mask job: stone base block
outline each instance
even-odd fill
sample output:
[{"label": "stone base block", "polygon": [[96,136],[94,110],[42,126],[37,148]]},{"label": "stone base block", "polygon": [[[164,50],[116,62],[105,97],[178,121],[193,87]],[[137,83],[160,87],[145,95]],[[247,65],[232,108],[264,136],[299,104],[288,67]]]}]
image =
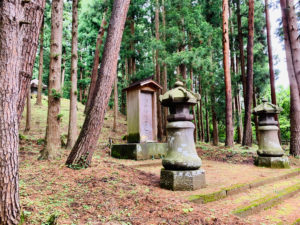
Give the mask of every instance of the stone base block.
[{"label": "stone base block", "polygon": [[258,156],[255,160],[255,164],[256,166],[272,168],[290,168],[289,160],[288,157],[285,156],[281,157],[274,157]]},{"label": "stone base block", "polygon": [[160,187],[166,189],[176,191],[190,191],[195,190],[206,187],[205,172],[205,171],[201,169],[197,170],[178,171],[174,171],[162,169],[161,171],[160,182]]},{"label": "stone base block", "polygon": [[111,156],[117,158],[123,159],[144,160],[156,158],[163,158],[167,153],[167,143],[127,143],[129,144],[112,145],[111,152]]}]

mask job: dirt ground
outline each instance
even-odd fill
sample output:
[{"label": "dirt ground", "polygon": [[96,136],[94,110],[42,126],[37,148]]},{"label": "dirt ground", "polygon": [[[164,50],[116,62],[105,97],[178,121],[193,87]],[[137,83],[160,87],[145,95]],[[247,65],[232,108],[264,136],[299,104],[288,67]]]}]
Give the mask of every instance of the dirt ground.
[{"label": "dirt ground", "polygon": [[[161,189],[159,185],[161,164],[161,160],[152,160],[140,162],[114,159],[109,156],[109,140],[115,143],[123,142],[123,137],[126,132],[126,124],[125,117],[120,115],[118,122],[119,129],[116,133],[112,132],[112,112],[108,110],[102,130],[98,148],[94,155],[91,168],[81,170],[73,170],[65,167],[65,161],[69,153],[69,150],[61,149],[61,157],[54,161],[38,161],[39,152],[43,147],[42,142],[45,132],[47,106],[38,107],[34,105],[34,100],[32,100],[33,109],[32,122],[32,128],[29,134],[26,134],[20,142],[20,197],[24,224],[36,225],[40,224],[49,225],[48,218],[57,219],[57,224],[87,225],[110,224],[205,224],[288,224],[299,215],[299,195],[279,206],[269,211],[262,212],[246,219],[239,218],[231,214],[231,210],[243,203],[247,203],[250,198],[258,197],[266,193],[274,193],[287,185],[295,183],[299,178],[280,183],[276,186],[264,187],[253,193],[246,192],[220,201],[207,204],[197,204],[187,200],[188,195],[209,193],[234,184],[247,182],[252,180],[279,175],[287,170],[275,170],[253,167],[253,158],[256,149],[241,149],[239,145],[232,149],[226,149],[222,146],[216,147],[203,143],[198,143],[197,150],[203,161],[203,167],[206,172],[207,188],[191,192],[174,192]],[[68,117],[68,103],[65,99],[62,103],[63,122],[61,126],[62,134],[66,134]],[[84,107],[79,105],[79,115],[78,128],[80,128],[84,118],[82,111]],[[293,159],[291,164],[295,167],[299,167],[299,160]],[[20,129],[24,130],[24,119]]]}]

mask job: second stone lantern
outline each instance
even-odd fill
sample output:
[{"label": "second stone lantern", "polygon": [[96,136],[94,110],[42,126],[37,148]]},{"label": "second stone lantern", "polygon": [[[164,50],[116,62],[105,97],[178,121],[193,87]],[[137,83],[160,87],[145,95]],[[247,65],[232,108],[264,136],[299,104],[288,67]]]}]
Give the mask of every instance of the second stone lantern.
[{"label": "second stone lantern", "polygon": [[278,135],[278,122],[274,118],[275,114],[279,114],[282,110],[281,108],[276,105],[270,103],[263,99],[262,104],[253,109],[253,114],[258,115],[259,117],[259,128],[258,126],[259,133],[259,148],[257,152],[258,156],[255,161],[255,164],[258,166],[274,168],[289,168],[289,162],[288,158],[284,155],[284,151],[281,147]]},{"label": "second stone lantern", "polygon": [[202,163],[196,151],[194,140],[194,131],[195,127],[191,120],[194,120],[193,115],[190,114],[190,107],[196,104],[200,99],[200,95],[191,92],[185,89],[183,83],[178,80],[175,84],[175,88],[160,96],[160,101],[162,105],[169,108],[170,114],[167,119],[169,123],[167,124],[168,142],[168,149],[166,157],[163,159],[162,163],[164,168],[161,171],[160,185],[162,188],[179,191],[195,190],[206,186],[204,170],[200,169]]}]

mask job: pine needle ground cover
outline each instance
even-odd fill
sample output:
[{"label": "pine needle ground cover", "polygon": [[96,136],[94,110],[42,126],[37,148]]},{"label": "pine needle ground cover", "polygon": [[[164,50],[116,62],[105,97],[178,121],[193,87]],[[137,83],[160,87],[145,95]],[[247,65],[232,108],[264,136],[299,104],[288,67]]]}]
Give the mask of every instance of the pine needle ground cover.
[{"label": "pine needle ground cover", "polygon": [[[73,170],[65,166],[65,162],[70,150],[61,149],[61,157],[54,161],[38,161],[39,152],[43,147],[43,138],[45,129],[47,110],[46,101],[42,107],[35,106],[33,101],[32,129],[28,135],[22,135],[20,150],[20,195],[24,224],[49,224],[49,220],[57,220],[57,224],[244,224],[262,221],[283,221],[278,217],[276,211],[266,220],[264,215],[253,220],[239,218],[231,214],[231,210],[236,208],[243,201],[248,198],[247,192],[216,202],[212,202],[208,204],[199,204],[189,201],[188,195],[215,192],[224,186],[230,186],[234,183],[244,182],[275,175],[278,171],[264,170],[260,167],[255,170],[253,165],[246,165],[242,163],[233,163],[204,160],[204,168],[207,172],[209,188],[201,190],[199,193],[175,192],[164,190],[159,187],[159,173],[161,166],[154,160],[139,162],[113,159],[109,155],[110,151],[108,145],[110,137],[117,142],[123,142],[122,138],[126,133],[126,124],[125,117],[119,117],[119,128],[116,133],[112,132],[112,111],[108,110],[97,150],[90,168],[82,170]],[[63,117],[61,125],[62,133],[67,134],[68,100],[62,100],[62,111]],[[83,105],[79,105],[79,129],[83,121]],[[296,206],[289,207],[288,213],[295,214]],[[237,173],[241,168],[245,168],[242,177]],[[280,184],[280,187],[292,184],[292,180],[285,184]],[[254,197],[260,197],[262,192],[257,191]],[[23,120],[21,130],[23,130],[24,124]],[[231,172],[232,176],[225,176]],[[291,216],[292,221],[296,220]],[[198,147],[203,150],[203,146]]]}]

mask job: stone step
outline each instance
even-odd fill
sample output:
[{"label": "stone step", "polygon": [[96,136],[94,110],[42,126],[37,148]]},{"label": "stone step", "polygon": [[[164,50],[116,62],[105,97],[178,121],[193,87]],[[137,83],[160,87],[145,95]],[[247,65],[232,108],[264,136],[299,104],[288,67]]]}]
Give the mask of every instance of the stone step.
[{"label": "stone step", "polygon": [[279,181],[288,179],[300,175],[300,169],[298,168],[278,176],[256,180],[248,183],[242,184],[237,184],[227,187],[221,189],[215,192],[211,193],[204,194],[194,195],[189,196],[188,200],[198,203],[205,203],[217,201],[224,198],[241,193],[242,192],[269,184],[271,184]]},{"label": "stone step", "polygon": [[[253,214],[272,207],[276,204],[283,203],[281,202],[295,195],[300,192],[300,184],[299,182],[297,183],[295,184],[287,187],[277,192],[270,194],[268,194],[249,203],[250,204],[243,205],[239,207],[233,211],[231,212],[234,214],[241,217],[245,217],[249,216]],[[299,177],[298,179],[297,180],[299,181]]]},{"label": "stone step", "polygon": [[[245,191],[231,195],[230,195],[225,198],[221,199],[216,202],[210,202],[206,203],[204,207],[208,208],[216,215],[226,215],[231,216],[232,211],[250,205],[255,200],[263,198],[267,196],[273,196],[278,194],[282,190],[290,187],[295,185],[299,185],[300,175],[281,180],[270,184],[265,184],[265,185],[250,189],[246,189]],[[249,221],[251,225],[252,224],[263,224],[261,221],[263,217],[263,216],[257,218],[257,219],[253,221]],[[299,213],[294,213],[291,215],[299,217]],[[247,222],[250,216],[245,218]],[[295,217],[291,222],[295,220]],[[300,207],[297,208],[300,210]],[[282,223],[285,225],[286,223]],[[269,224],[271,223],[264,223]],[[300,200],[299,203],[300,205]]]},{"label": "stone step", "polygon": [[262,224],[281,224],[283,225],[288,224],[290,225],[300,223],[299,214],[300,216],[300,192],[292,197],[287,199],[283,201],[278,204],[272,205],[272,207],[267,209],[251,215],[246,218],[246,220],[253,224],[257,224],[259,222]]}]

